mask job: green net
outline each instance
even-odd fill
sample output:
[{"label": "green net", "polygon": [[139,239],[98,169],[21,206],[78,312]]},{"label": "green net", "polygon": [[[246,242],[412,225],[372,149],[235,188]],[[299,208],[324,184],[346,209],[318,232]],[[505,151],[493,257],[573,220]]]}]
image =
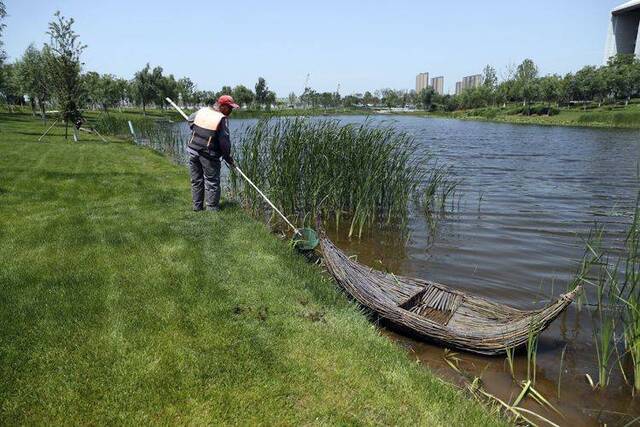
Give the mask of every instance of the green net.
[{"label": "green net", "polygon": [[302,228],[298,230],[300,232],[294,238],[296,243],[296,247],[301,250],[313,250],[319,243],[319,239],[316,233],[313,229],[309,228]]}]

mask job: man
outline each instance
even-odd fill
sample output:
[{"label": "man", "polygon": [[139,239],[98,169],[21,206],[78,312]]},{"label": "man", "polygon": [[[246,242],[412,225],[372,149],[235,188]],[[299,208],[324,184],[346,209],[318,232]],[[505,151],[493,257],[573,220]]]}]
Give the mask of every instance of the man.
[{"label": "man", "polygon": [[235,167],[231,152],[230,134],[228,127],[228,117],[234,108],[239,108],[231,96],[223,95],[215,103],[212,99],[207,102],[208,106],[203,108],[189,116],[189,121],[192,132],[187,148],[192,188],[193,211],[203,211],[205,200],[207,211],[219,211],[221,156],[231,167]]}]

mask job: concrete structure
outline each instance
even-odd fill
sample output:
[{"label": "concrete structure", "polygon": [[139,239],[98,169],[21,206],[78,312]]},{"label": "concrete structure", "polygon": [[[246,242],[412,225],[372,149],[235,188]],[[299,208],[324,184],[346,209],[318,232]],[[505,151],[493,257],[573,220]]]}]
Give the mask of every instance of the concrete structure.
[{"label": "concrete structure", "polygon": [[424,73],[419,73],[416,77],[416,88],[415,86],[416,93],[418,93],[422,90],[428,87],[429,83],[429,73],[427,72],[422,72]]},{"label": "concrete structure", "polygon": [[611,18],[605,50],[604,61],[606,63],[610,57],[620,54],[634,54],[640,57],[640,0],[633,0],[616,7],[611,12]]},{"label": "concrete structure", "polygon": [[455,95],[460,95],[462,92],[462,86],[463,82],[461,81],[457,81],[455,85]]},{"label": "concrete structure", "polygon": [[431,79],[431,86],[437,94],[444,95],[444,77],[442,76],[438,76],[440,77],[435,77]]}]

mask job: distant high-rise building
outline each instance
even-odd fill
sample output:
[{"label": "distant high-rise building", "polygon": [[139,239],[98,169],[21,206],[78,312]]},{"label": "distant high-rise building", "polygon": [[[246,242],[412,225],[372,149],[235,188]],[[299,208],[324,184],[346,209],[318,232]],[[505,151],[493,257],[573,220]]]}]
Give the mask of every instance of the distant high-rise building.
[{"label": "distant high-rise building", "polygon": [[611,11],[611,18],[605,50],[605,54],[604,61],[607,62],[609,58],[618,54],[634,54],[640,58],[640,0],[631,0],[617,7]]},{"label": "distant high-rise building", "polygon": [[467,89],[479,87],[482,83],[482,76],[481,74],[478,74],[474,75],[463,77],[461,90],[465,90]]},{"label": "distant high-rise building", "polygon": [[427,72],[422,72],[424,73],[419,73],[416,77],[416,93],[418,93],[424,89],[429,85],[429,73]]},{"label": "distant high-rise building", "polygon": [[431,86],[437,94],[444,95],[444,77],[442,76],[438,76],[440,77],[435,77],[431,79]]},{"label": "distant high-rise building", "polygon": [[455,93],[456,95],[460,95],[462,92],[462,88],[463,82],[461,81],[457,81],[455,85]]}]

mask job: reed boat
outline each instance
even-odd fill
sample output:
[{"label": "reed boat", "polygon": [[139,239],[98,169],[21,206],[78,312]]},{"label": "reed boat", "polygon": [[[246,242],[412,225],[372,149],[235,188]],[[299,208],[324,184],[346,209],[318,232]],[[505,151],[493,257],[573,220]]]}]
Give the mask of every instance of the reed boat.
[{"label": "reed boat", "polygon": [[554,302],[539,310],[524,311],[456,290],[435,282],[385,273],[363,265],[352,259],[333,244],[321,229],[320,244],[325,266],[341,287],[360,304],[402,330],[408,330],[419,337],[452,348],[487,355],[496,355],[525,344],[531,333],[538,334],[548,327],[551,322],[573,302],[582,287],[562,295]]}]

